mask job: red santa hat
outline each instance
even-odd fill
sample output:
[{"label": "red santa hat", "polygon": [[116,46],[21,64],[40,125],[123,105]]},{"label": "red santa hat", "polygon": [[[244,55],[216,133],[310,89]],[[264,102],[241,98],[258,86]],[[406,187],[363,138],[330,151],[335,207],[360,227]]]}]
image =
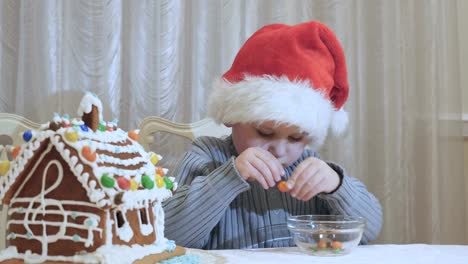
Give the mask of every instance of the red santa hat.
[{"label": "red santa hat", "polygon": [[327,136],[329,127],[336,134],[343,132],[347,126],[348,118],[343,106],[348,97],[348,86],[346,64],[343,50],[334,33],[322,23],[312,21],[292,26],[281,24],[268,25],[255,32],[246,42],[237,55],[230,69],[215,84],[208,105],[208,115],[220,123],[230,124],[237,123],[252,123],[266,121],[274,121],[278,124],[296,125],[309,134],[315,141],[314,145],[320,145]]}]

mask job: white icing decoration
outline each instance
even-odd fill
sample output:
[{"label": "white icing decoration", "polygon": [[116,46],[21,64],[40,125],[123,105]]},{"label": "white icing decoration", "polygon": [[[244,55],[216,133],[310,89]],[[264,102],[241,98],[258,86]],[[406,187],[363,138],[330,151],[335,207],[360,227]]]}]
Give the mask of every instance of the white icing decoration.
[{"label": "white icing decoration", "polygon": [[39,128],[39,130],[42,130],[40,131],[48,129],[50,126],[50,122],[46,122],[48,123],[41,124]]},{"label": "white icing decoration", "polygon": [[53,121],[56,123],[57,123],[61,122],[62,118],[60,117],[58,113],[54,113]]},{"label": "white icing decoration", "polygon": [[80,119],[75,118],[70,122],[74,125],[75,125],[79,126],[84,124],[84,122]]},{"label": "white icing decoration", "polygon": [[123,160],[119,158],[117,158],[110,156],[102,154],[99,155],[99,156],[102,161],[106,163],[111,163],[115,165],[119,165],[128,166],[136,165],[141,163],[148,162],[148,160],[143,158],[144,157],[138,157],[131,159],[127,160]]},{"label": "white icing decoration", "polygon": [[100,100],[95,94],[88,92],[84,95],[84,96],[81,101],[77,112],[78,116],[83,116],[84,113],[90,113],[93,105],[97,107],[99,114],[99,121],[103,120],[102,114],[103,110],[102,104]]},{"label": "white icing decoration", "polygon": [[166,245],[167,243],[167,250],[171,252],[175,250],[176,248],[176,246],[175,241],[171,240],[167,240]]},{"label": "white icing decoration", "polygon": [[161,241],[165,239],[164,236],[164,213],[163,208],[161,202],[158,201],[154,203],[152,207],[154,216],[155,216],[154,222],[154,226],[156,237],[156,241],[157,243],[161,243]]},{"label": "white icing decoration", "polygon": [[109,246],[112,245],[113,232],[112,231],[112,224],[115,222],[111,220],[110,212],[108,209],[106,212],[106,218],[105,222],[106,230],[108,230],[108,232],[106,232],[106,237],[105,244]]}]

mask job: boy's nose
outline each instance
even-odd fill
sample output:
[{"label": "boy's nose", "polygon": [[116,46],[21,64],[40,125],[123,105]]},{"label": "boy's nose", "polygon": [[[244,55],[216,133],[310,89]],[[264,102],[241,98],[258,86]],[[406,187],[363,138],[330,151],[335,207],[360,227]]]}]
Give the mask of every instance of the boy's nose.
[{"label": "boy's nose", "polygon": [[277,158],[281,158],[281,157],[285,156],[286,152],[286,142],[285,142],[282,140],[276,140],[278,141],[274,141],[269,144],[268,150],[271,154]]}]

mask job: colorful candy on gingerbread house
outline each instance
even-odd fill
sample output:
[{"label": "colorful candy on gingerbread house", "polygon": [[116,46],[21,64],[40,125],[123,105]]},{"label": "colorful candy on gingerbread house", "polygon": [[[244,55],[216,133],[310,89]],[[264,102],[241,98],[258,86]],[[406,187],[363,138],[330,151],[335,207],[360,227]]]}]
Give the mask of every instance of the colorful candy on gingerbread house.
[{"label": "colorful candy on gingerbread house", "polygon": [[177,187],[172,178],[166,177],[167,170],[156,166],[160,156],[154,153],[147,153],[138,142],[138,131],[125,132],[117,127],[117,122],[104,123],[102,119],[102,104],[94,94],[87,93],[80,103],[78,114],[81,118],[72,119],[56,115],[52,121],[42,126],[40,130],[23,132],[23,137],[26,143],[16,148],[13,152],[14,158],[6,175],[0,177],[0,200],[9,207],[7,224],[8,232],[7,239],[8,247],[0,253],[0,263],[10,261],[39,263],[48,261],[92,263],[150,263],[174,256],[184,254],[184,249],[176,246],[164,237],[164,215],[161,202],[172,195]]}]

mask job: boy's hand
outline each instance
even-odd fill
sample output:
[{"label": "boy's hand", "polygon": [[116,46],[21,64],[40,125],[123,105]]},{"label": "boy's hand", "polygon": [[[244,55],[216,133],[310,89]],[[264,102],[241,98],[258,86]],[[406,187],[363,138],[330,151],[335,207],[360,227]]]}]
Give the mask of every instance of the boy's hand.
[{"label": "boy's hand", "polygon": [[285,174],[284,170],[280,162],[269,152],[261,148],[257,147],[253,147],[247,149],[240,154],[235,160],[235,165],[240,174],[245,180],[250,181],[256,181],[260,183],[264,189],[275,186],[276,182],[280,181],[282,176]]},{"label": "boy's hand", "polygon": [[338,186],[340,182],[340,179],[338,175],[328,164],[321,160],[313,157],[309,157],[300,163],[294,171],[290,178],[287,182],[287,186],[290,190],[290,194],[298,200],[307,201],[316,195],[322,192],[328,193],[334,191]]}]

